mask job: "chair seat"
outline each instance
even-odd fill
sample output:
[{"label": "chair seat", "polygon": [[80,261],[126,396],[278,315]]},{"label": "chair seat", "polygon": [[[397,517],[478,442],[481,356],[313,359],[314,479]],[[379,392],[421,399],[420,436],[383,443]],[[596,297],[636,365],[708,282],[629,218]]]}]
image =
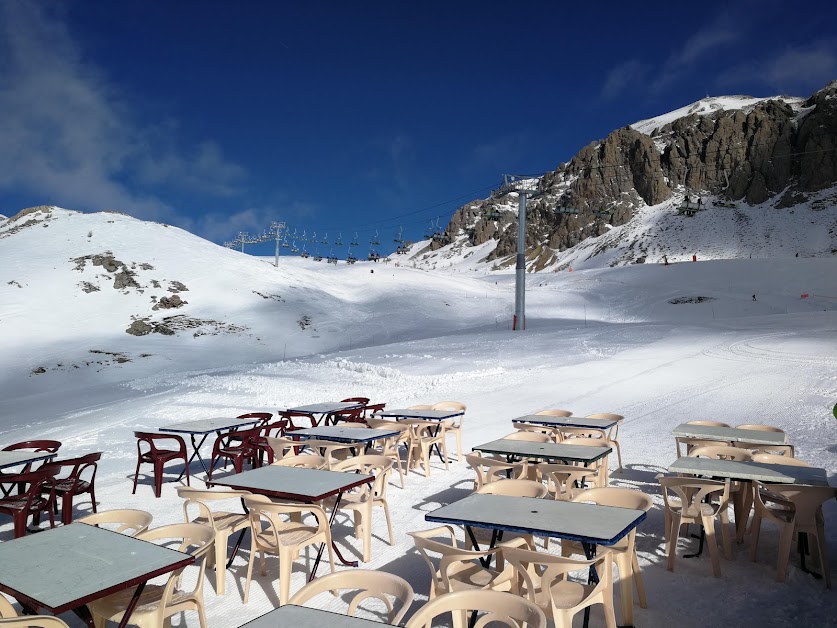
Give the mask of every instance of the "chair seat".
[{"label": "chair seat", "polygon": [[[317,534],[319,528],[312,526],[308,526],[300,523],[290,522],[281,524],[273,524],[276,526],[279,543],[283,546],[296,546]],[[273,547],[276,539],[272,530],[257,533],[258,545],[262,547]]]},{"label": "chair seat", "polygon": [[[71,478],[57,480],[54,486],[56,492],[66,492],[72,489],[75,483],[75,481]],[[76,492],[86,492],[90,487],[90,483],[86,481],[82,480],[77,483],[75,488]]]},{"label": "chair seat", "polygon": [[[0,511],[5,509],[10,510],[21,511],[26,508],[27,498],[13,497],[0,499]],[[29,510],[33,512],[45,509],[49,502],[49,500],[45,498],[37,498],[32,500]]]},{"label": "chair seat", "polygon": [[[89,605],[94,614],[110,618],[121,614],[128,608],[136,588],[132,587],[92,602]],[[154,611],[160,605],[165,585],[147,584],[144,589],[132,614]],[[168,606],[172,606],[182,601],[192,599],[191,592],[175,591]]]},{"label": "chair seat", "polygon": [[697,505],[694,504],[685,508],[680,508],[675,510],[680,510],[683,517],[695,517],[712,516],[714,515],[715,509],[712,504],[701,503]]},{"label": "chair seat", "polygon": [[575,581],[565,580],[556,580],[550,587],[550,592],[554,605],[559,608],[572,608],[576,606],[583,600],[588,597],[596,586],[595,584],[586,585]]},{"label": "chair seat", "polygon": [[507,583],[509,590],[514,573],[513,569],[509,566],[501,572],[491,569],[487,569],[478,564],[470,562],[464,562],[456,564],[452,564],[448,570],[451,586],[454,591],[476,588],[490,588],[501,591],[503,583]]},{"label": "chair seat", "polygon": [[152,463],[156,460],[166,461],[177,458],[182,458],[183,456],[182,451],[162,450],[158,449],[154,455],[149,452],[145,453],[140,456],[140,460],[143,462]]},{"label": "chair seat", "polygon": [[[233,529],[243,524],[248,524],[249,518],[247,514],[219,511],[221,512],[213,512],[212,516],[214,524],[214,529],[217,531]],[[207,517],[199,516],[192,521],[198,523],[205,525],[209,525],[209,521]]]}]

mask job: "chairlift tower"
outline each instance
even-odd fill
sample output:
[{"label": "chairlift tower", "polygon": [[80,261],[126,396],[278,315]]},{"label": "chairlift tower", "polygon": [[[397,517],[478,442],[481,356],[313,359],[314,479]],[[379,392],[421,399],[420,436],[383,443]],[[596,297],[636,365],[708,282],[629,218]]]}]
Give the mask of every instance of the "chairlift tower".
[{"label": "chairlift tower", "polygon": [[503,174],[503,183],[498,191],[500,196],[517,192],[519,208],[518,214],[515,297],[515,310],[512,329],[519,331],[525,330],[525,250],[526,228],[526,214],[527,198],[533,198],[541,193],[539,179],[529,176]]},{"label": "chairlift tower", "polygon": [[282,240],[283,233],[286,229],[286,225],[285,222],[277,222],[275,221],[271,223],[269,234],[275,241],[275,266],[278,270],[279,263],[280,245],[280,240]]}]

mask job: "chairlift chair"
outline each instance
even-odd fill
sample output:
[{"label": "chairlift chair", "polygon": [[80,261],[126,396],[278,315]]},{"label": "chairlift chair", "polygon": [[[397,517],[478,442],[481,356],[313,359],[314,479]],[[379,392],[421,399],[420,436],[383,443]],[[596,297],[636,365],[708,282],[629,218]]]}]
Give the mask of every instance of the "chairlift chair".
[{"label": "chairlift chair", "polygon": [[299,248],[296,246],[295,241],[292,242],[291,251],[293,253],[297,253],[299,252]]},{"label": "chairlift chair", "polygon": [[350,245],[351,246],[355,247],[359,246],[358,235],[356,231]]},{"label": "chairlift chair", "polygon": [[327,231],[322,241],[320,242],[323,244],[328,244],[328,238]]},{"label": "chairlift chair", "polygon": [[303,248],[301,253],[301,257],[304,258],[308,258],[310,255],[305,248],[305,245],[303,245]]},{"label": "chairlift chair", "polygon": [[495,207],[490,207],[483,211],[483,218],[489,220],[497,220],[502,217],[502,213]]},{"label": "chairlift chair", "polygon": [[342,233],[339,233],[337,238],[334,244],[336,245],[334,246],[341,246],[343,245],[342,238]]},{"label": "chairlift chair", "polygon": [[290,246],[287,240],[287,236],[283,239],[282,248],[289,248]]},{"label": "chairlift chair", "polygon": [[404,244],[403,243],[403,227],[400,227],[399,232],[396,238],[394,238],[394,242],[400,245]]},{"label": "chairlift chair", "polygon": [[372,261],[376,262],[380,259],[380,255],[374,250],[370,250],[370,252],[368,256],[368,261]]},{"label": "chairlift chair", "polygon": [[380,245],[378,231],[376,230],[374,235],[370,241],[370,245],[375,246]]}]

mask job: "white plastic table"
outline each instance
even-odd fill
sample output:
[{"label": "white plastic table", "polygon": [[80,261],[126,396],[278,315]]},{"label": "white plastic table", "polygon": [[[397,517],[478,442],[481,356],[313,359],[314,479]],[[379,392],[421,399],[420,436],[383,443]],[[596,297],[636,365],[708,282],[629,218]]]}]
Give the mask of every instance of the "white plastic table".
[{"label": "white plastic table", "polygon": [[56,614],[71,610],[89,626],[94,628],[92,617],[86,603],[135,586],[136,590],[119,626],[123,628],[127,624],[145,585],[150,579],[176,570],[194,562],[191,555],[104,529],[80,523],[74,523],[23,537],[0,544],[0,590],[17,599],[25,609],[35,612],[46,611]]}]

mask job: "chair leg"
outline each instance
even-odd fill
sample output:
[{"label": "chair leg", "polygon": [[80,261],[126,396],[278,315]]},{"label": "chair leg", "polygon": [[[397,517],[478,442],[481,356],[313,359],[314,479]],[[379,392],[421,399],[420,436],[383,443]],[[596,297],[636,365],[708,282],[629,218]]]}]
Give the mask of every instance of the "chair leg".
[{"label": "chair leg", "polygon": [[622,463],[621,454],[621,450],[619,442],[615,440],[613,440],[608,443],[610,445],[615,445],[616,450],[617,454],[618,464],[618,471],[621,471],[623,467]]},{"label": "chair leg", "polygon": [[703,517],[703,524],[705,535],[705,542],[708,547],[712,565],[713,573],[714,577],[721,577],[720,559],[715,532],[713,517]]},{"label": "chair leg", "polygon": [[614,556],[618,567],[620,591],[622,620],[622,625],[633,625],[633,583],[634,577],[631,553],[625,552],[620,552]]},{"label": "chair leg", "polygon": [[293,560],[290,554],[280,553],[280,573],[279,592],[280,606],[285,605],[290,597],[290,583],[293,564]]},{"label": "chair leg", "polygon": [[[605,619],[606,628],[617,628],[617,624],[616,620],[612,594],[612,590],[610,596],[602,595],[602,603]],[[624,608],[624,601],[623,603],[623,610]],[[629,625],[633,622],[631,621]]]},{"label": "chair leg", "polygon": [[[62,495],[61,520],[63,525],[69,525],[72,521],[72,511],[73,495],[69,492]],[[55,504],[57,505],[57,498]]]},{"label": "chair leg", "polygon": [[91,483],[90,492],[92,509],[94,513],[97,513],[97,504],[95,494],[95,490]]},{"label": "chair leg", "polygon": [[809,533],[809,538],[816,538],[818,552],[820,560],[820,567],[827,589],[831,589],[831,579],[829,562],[823,525],[819,524],[817,526],[817,533],[814,535]]},{"label": "chair leg", "polygon": [[163,466],[162,462],[155,461],[154,466],[155,497],[160,498],[161,496],[161,491],[163,471]]},{"label": "chair leg", "polygon": [[719,515],[724,553],[724,558],[729,561],[733,560],[733,552],[731,535],[731,526],[729,519],[728,509],[724,509]]},{"label": "chair leg", "polygon": [[679,535],[679,531],[681,523],[681,516],[677,513],[672,513],[671,518],[671,524],[669,533],[668,552],[667,571],[673,571],[676,553],[676,548]]},{"label": "chair leg", "polygon": [[632,558],[632,566],[640,607],[644,609],[647,608],[647,600],[646,593],[638,559],[635,551]]},{"label": "chair leg", "polygon": [[760,535],[761,521],[761,516],[758,508],[756,508],[750,527],[750,558],[751,562],[756,562],[758,545]]},{"label": "chair leg", "polygon": [[786,574],[792,546],[794,526],[793,523],[781,526],[781,530],[778,553],[776,581],[784,582],[786,578]]},{"label": "chair leg", "polygon": [[217,534],[215,542],[214,554],[216,583],[216,594],[220,596],[225,594],[225,584],[227,552],[227,541],[228,537],[225,535]]},{"label": "chair leg", "polygon": [[245,584],[245,589],[243,599],[243,603],[248,603],[250,586],[252,578],[253,567],[255,556],[257,549],[254,541],[252,541],[249,556],[248,565]]},{"label": "chair leg", "polygon": [[141,460],[138,460],[134,477],[132,494],[135,494],[137,486],[139,469],[140,468]]},{"label": "chair leg", "polygon": [[383,500],[383,507],[387,524],[389,537],[389,543],[391,546],[394,545],[394,537],[389,508],[387,502]]}]

